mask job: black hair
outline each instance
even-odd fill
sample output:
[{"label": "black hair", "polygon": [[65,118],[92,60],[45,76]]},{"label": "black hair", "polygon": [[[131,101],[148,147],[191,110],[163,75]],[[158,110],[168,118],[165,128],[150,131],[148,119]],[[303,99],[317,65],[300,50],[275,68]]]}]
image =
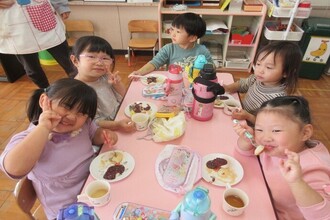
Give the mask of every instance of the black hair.
[{"label": "black hair", "polygon": [[257,113],[257,114],[261,112],[267,111],[272,112],[277,112],[281,114],[285,115],[289,118],[298,123],[307,124],[312,124],[311,119],[308,101],[303,97],[301,96],[281,96],[267,101],[263,103]]},{"label": "black hair", "polygon": [[102,38],[97,36],[83,36],[78,39],[72,49],[72,55],[74,55],[78,60],[80,59],[79,55],[84,51],[86,50],[89,52],[101,52],[105,53],[110,56],[113,60],[112,70],[110,71],[113,71],[115,66],[115,57],[113,49],[109,42]]},{"label": "black hair", "polygon": [[189,13],[184,13],[177,16],[176,16],[172,22],[172,26],[178,28],[183,28],[187,32],[189,36],[197,36],[197,38],[200,38],[205,35],[206,29],[206,22],[198,15],[194,13],[188,12]]},{"label": "black hair", "polygon": [[83,82],[75,79],[69,78],[64,78],[56,81],[45,89],[39,89],[35,90],[30,99],[28,103],[27,110],[27,115],[30,122],[37,124],[39,117],[42,112],[42,110],[39,104],[39,101],[41,94],[45,93],[50,100],[59,100],[59,105],[67,108],[72,109],[76,107],[79,113],[87,114],[91,119],[94,119],[96,113],[97,107],[97,95],[94,89],[89,86]]},{"label": "black hair", "polygon": [[[296,88],[298,81],[298,75],[300,68],[302,60],[302,53],[300,47],[295,43],[288,41],[274,41],[260,49],[255,56],[254,65],[256,64],[258,60],[262,60],[266,58],[269,54],[274,53],[274,62],[275,64],[275,59],[278,55],[282,59],[283,67],[283,73],[287,76],[282,78],[281,83],[286,85],[286,90],[288,94],[293,94]],[[263,53],[265,53],[262,58],[259,56]]]}]

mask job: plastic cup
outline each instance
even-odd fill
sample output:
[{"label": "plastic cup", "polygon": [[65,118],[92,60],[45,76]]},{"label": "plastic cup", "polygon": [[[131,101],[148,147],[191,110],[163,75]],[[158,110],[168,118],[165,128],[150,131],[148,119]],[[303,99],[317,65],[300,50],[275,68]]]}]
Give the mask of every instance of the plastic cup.
[{"label": "plastic cup", "polygon": [[110,194],[111,188],[110,183],[104,180],[94,180],[87,185],[85,191],[81,194],[77,196],[78,200],[83,202],[84,201],[88,201],[91,205],[96,206],[102,206],[106,204],[110,201]]},{"label": "plastic cup", "polygon": [[136,129],[137,131],[141,131],[146,130],[148,126],[149,116],[148,114],[142,113],[136,113],[131,116],[132,121],[135,123]]},{"label": "plastic cup", "polygon": [[227,186],[225,192],[224,190],[222,201],[223,199],[223,210],[228,214],[232,216],[238,216],[242,214],[248,205],[249,203],[249,198],[247,194],[242,190],[237,188],[232,188],[229,186]]}]

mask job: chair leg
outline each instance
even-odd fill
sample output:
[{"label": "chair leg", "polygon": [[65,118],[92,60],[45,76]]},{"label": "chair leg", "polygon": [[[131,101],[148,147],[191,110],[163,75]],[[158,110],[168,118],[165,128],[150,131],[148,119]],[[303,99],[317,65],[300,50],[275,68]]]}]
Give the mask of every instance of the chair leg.
[{"label": "chair leg", "polygon": [[131,66],[130,57],[130,48],[128,46],[128,50],[126,51],[128,51],[127,55],[128,57],[127,56],[128,60],[128,66]]},{"label": "chair leg", "polygon": [[155,50],[156,48],[154,46],[153,51],[153,58],[155,55]]}]

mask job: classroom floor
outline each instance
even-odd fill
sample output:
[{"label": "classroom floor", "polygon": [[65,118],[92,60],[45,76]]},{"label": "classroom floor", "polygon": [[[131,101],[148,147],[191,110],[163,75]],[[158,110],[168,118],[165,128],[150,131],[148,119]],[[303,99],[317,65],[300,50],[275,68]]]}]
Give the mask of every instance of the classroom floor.
[{"label": "classroom floor", "polygon": [[[14,83],[0,82],[0,153],[1,153],[13,134],[26,129],[28,123],[25,112],[26,103],[32,91],[37,88],[25,75]],[[330,106],[330,76],[322,75],[320,80],[299,79],[297,94],[302,95],[309,100],[312,113],[314,128],[314,139],[320,140],[327,146],[330,152],[330,116],[329,112]],[[3,172],[0,172],[0,219],[13,220],[23,220],[28,219],[19,209],[16,204],[12,193],[17,181],[11,180],[4,175]],[[128,74],[139,68],[151,59],[151,56],[136,56],[133,60],[132,65],[128,68],[127,61],[122,54],[116,57],[116,70],[119,70],[124,83],[128,86],[129,82],[127,78]],[[60,78],[66,77],[64,71],[57,65],[53,66],[43,66],[46,72],[49,80],[51,83]],[[233,72],[235,80],[248,75],[246,72]],[[4,74],[0,67],[0,76]]]}]

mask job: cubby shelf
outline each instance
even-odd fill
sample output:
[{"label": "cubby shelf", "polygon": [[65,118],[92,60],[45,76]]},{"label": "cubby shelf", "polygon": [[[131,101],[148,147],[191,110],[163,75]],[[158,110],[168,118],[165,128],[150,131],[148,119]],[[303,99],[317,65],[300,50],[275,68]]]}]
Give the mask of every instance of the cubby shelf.
[{"label": "cubby shelf", "polygon": [[[207,46],[215,60],[215,61],[218,66],[218,71],[228,71],[232,70],[241,71],[250,71],[252,67],[251,63],[253,62],[261,35],[267,10],[267,6],[261,2],[263,6],[261,12],[232,11],[226,10],[224,11],[220,10],[219,6],[212,6],[212,1],[207,3],[207,5],[203,5],[203,0],[200,1],[200,6],[189,6],[188,4],[187,10],[179,11],[174,10],[172,6],[169,2],[173,2],[175,1],[161,0],[158,7],[159,25],[159,43],[161,47],[167,43],[171,42],[170,35],[165,33],[164,32],[164,20],[169,26],[169,21],[173,20],[177,15],[182,13],[191,12],[198,14],[206,21],[211,20],[222,22],[228,27],[228,34],[216,34],[208,33],[200,39],[198,42]],[[233,27],[240,27],[244,26],[248,27],[250,34],[253,34],[252,42],[248,44],[242,44],[241,42],[233,43],[231,40],[231,31]],[[231,54],[244,54],[244,57],[240,63],[237,59],[231,59]],[[209,48],[209,45],[216,45],[216,48]]]}]

